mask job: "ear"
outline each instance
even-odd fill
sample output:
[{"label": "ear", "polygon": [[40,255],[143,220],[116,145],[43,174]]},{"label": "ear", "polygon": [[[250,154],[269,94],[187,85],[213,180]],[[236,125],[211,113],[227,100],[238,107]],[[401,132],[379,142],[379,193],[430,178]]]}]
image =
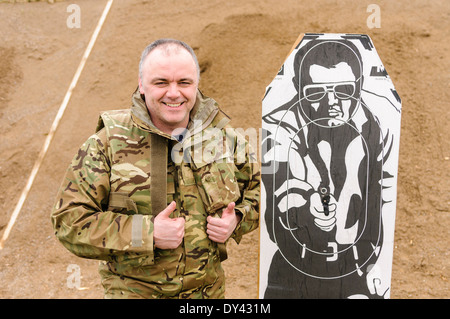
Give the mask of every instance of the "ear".
[{"label": "ear", "polygon": [[141,77],[138,77],[139,89],[140,94],[144,95],[144,91],[142,82]]}]

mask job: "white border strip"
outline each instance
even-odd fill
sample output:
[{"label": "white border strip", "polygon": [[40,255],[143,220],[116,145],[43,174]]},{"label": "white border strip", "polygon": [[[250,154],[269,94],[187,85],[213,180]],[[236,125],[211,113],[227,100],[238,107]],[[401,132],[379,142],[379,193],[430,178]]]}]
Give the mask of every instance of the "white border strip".
[{"label": "white border strip", "polygon": [[99,33],[108,14],[113,1],[114,0],[108,0],[108,1],[92,36],[74,76],[56,116],[42,148],[34,165],[27,183],[13,212],[6,228],[0,241],[0,250],[4,249],[4,243],[8,237],[12,228],[13,227],[25,201],[34,181],[38,171],[47,152],[49,146],[70,99],[73,91],[76,86],[81,73],[95,43]]}]

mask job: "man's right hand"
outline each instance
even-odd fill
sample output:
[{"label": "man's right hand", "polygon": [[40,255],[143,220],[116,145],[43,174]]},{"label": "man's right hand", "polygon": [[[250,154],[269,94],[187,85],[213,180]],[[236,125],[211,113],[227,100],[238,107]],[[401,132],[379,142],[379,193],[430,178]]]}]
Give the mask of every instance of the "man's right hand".
[{"label": "man's right hand", "polygon": [[183,239],[184,235],[185,223],[185,219],[181,217],[175,218],[169,218],[170,214],[176,209],[176,203],[177,202],[173,201],[161,212],[155,217],[154,222],[154,239],[155,247],[162,249],[174,249],[178,247],[181,243]]}]

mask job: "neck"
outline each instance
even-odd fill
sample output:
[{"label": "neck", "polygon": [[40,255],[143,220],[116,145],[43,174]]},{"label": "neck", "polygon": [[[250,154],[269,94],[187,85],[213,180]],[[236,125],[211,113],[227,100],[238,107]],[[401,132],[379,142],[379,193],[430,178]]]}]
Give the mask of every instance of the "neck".
[{"label": "neck", "polygon": [[151,119],[156,128],[157,128],[162,132],[169,135],[178,135],[183,132],[187,127],[189,122],[189,118],[187,118],[187,119],[182,122],[184,123],[180,123],[175,126],[169,124],[156,121],[153,121],[153,119]]}]

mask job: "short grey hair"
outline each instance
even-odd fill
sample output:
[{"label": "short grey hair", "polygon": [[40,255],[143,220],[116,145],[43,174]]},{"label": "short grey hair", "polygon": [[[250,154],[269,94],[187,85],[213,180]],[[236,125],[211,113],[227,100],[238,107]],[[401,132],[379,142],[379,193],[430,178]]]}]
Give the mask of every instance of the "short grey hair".
[{"label": "short grey hair", "polygon": [[168,38],[162,38],[164,39],[159,39],[155,41],[150,44],[143,50],[139,64],[139,76],[142,80],[142,71],[144,62],[146,58],[154,49],[158,48],[165,49],[168,54],[171,48],[175,47],[178,48],[183,48],[189,52],[193,59],[196,67],[198,80],[199,82],[200,78],[200,69],[199,65],[198,60],[194,51],[189,45],[182,41],[174,39]]}]

